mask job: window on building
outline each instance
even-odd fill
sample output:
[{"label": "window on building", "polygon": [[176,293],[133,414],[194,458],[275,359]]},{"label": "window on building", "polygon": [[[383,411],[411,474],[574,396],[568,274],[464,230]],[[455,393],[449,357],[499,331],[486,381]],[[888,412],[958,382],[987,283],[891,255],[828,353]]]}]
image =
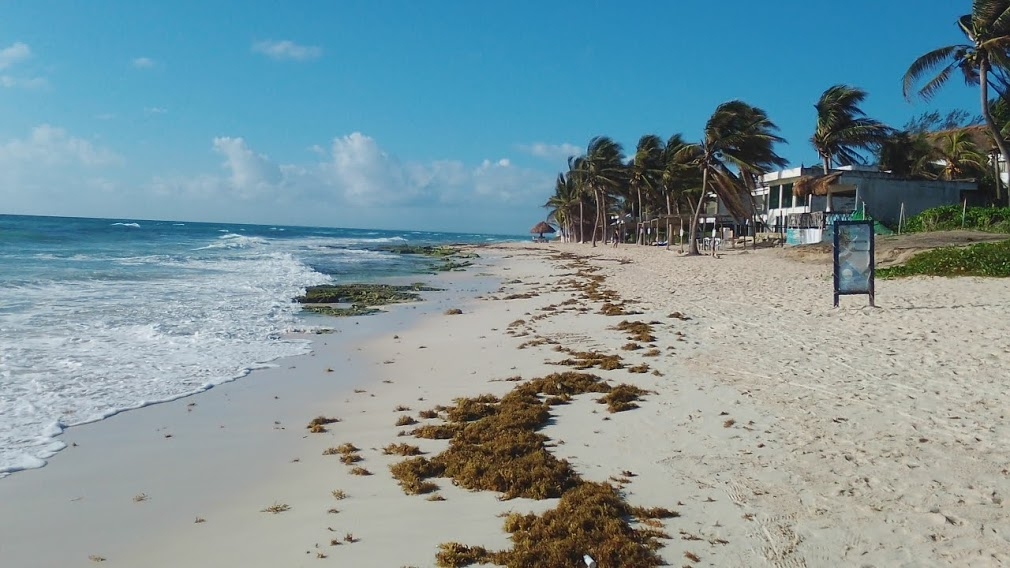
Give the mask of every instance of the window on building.
[{"label": "window on building", "polygon": [[780,207],[779,201],[780,187],[776,185],[769,188],[769,209],[776,209]]},{"label": "window on building", "polygon": [[[793,183],[787,183],[782,186],[782,202],[784,203],[784,207],[791,207],[793,203]],[[802,201],[796,204],[798,205],[802,205]]]}]

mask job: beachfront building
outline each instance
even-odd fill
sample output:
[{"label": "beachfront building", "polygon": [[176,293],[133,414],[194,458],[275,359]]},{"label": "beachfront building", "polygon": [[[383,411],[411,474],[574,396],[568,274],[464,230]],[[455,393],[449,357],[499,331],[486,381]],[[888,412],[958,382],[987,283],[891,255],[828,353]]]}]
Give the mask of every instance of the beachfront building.
[{"label": "beachfront building", "polygon": [[918,180],[901,178],[872,167],[846,166],[834,170],[826,177],[820,167],[811,168],[799,167],[766,174],[762,177],[760,186],[753,192],[757,218],[767,231],[786,234],[788,244],[799,244],[820,241],[828,235],[824,230],[832,218],[849,215],[856,212],[888,226],[896,227],[902,217],[908,218],[932,207],[973,202],[979,191],[978,183],[971,181]]}]

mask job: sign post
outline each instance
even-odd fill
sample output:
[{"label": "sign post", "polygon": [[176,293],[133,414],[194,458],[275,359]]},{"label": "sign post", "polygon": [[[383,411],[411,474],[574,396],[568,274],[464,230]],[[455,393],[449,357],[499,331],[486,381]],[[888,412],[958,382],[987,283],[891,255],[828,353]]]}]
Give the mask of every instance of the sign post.
[{"label": "sign post", "polygon": [[874,280],[875,274],[873,221],[848,221],[836,220],[834,224],[834,307],[838,307],[840,295],[868,294],[870,306],[874,308]]}]

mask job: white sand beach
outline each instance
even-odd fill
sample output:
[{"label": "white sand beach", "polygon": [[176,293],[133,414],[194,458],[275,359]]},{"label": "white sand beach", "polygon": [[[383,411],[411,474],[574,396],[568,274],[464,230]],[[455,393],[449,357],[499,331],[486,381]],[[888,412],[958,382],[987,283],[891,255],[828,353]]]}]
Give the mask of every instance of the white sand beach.
[{"label": "white sand beach", "polygon": [[[864,297],[843,297],[841,308],[832,309],[830,265],[785,259],[781,250],[727,250],[720,258],[686,257],[660,247],[605,247],[552,243],[483,248],[470,271],[438,277],[451,291],[430,294],[425,304],[395,306],[387,315],[340,320],[335,334],[314,336],[313,354],[278,361],[278,366],[184,399],[133,411],[64,433],[68,447],[43,468],[0,479],[0,567],[434,566],[438,544],[453,541],[497,550],[510,547],[500,513],[546,511],[557,501],[499,500],[494,493],[468,491],[437,479],[444,502],[402,493],[388,468],[401,459],[380,450],[390,443],[413,443],[429,454],[443,450],[448,442],[398,436],[397,418],[417,412],[480,393],[505,394],[517,384],[506,378],[531,379],[562,370],[553,342],[573,350],[621,355],[625,369],[588,369],[614,384],[629,383],[651,391],[634,410],[610,414],[588,394],[552,409],[553,422],[543,431],[586,481],[625,477],[624,498],[633,505],[674,509],[681,516],[662,520],[666,546],[658,552],[670,566],[1001,566],[1010,562],[1010,432],[1004,419],[1010,352],[1004,339],[1010,307],[1005,281],[973,278],[877,281],[877,308],[868,308]],[[586,299],[569,284],[584,278],[584,267],[599,267],[603,287],[615,291],[637,315],[602,315],[602,302]],[[622,320],[652,322],[655,341],[639,350],[622,350],[630,338],[613,327]],[[343,443],[354,443],[370,476],[353,475],[337,456],[322,453]],[[340,418],[323,433],[309,433],[305,426],[315,416]]]}]

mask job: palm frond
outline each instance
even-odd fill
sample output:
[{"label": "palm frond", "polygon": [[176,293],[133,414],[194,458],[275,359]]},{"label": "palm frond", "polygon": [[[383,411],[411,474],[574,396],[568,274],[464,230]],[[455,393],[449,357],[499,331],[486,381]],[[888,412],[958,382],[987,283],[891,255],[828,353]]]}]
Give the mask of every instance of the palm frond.
[{"label": "palm frond", "polygon": [[[948,77],[950,65],[948,61],[961,59],[954,56],[961,50],[971,50],[973,46],[959,45],[953,45],[939,48],[921,56],[912,63],[903,78],[902,92],[906,99],[911,99],[910,93],[915,90],[915,85],[924,77],[943,64]],[[946,78],[931,90],[921,89],[917,91],[918,95],[928,100],[929,96],[946,80]],[[930,83],[937,83],[935,77]]]}]

